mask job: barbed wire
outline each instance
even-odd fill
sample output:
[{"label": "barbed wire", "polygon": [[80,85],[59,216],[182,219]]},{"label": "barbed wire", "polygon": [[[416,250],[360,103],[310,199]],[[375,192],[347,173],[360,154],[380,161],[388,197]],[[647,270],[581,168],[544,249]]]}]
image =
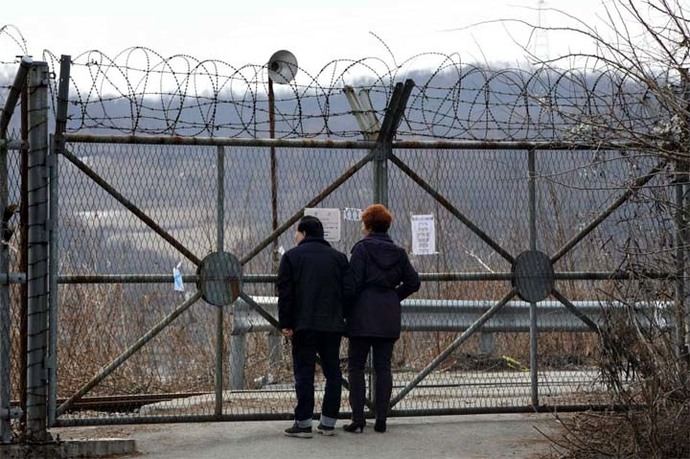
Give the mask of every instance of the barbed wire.
[{"label": "barbed wire", "polygon": [[4,102],[11,85],[13,78],[13,70],[16,70],[17,55],[24,55],[28,54],[27,42],[21,33],[19,29],[11,25],[0,25],[0,113],[4,108]]},{"label": "barbed wire", "polygon": [[[464,64],[458,55],[435,53],[418,54],[400,63],[385,46],[389,57],[333,60],[314,73],[300,67],[294,82],[276,86],[275,109],[275,132],[277,138],[356,138],[362,135],[342,90],[348,84],[369,93],[376,117],[381,121],[395,83],[411,77],[416,83],[398,133],[399,138],[423,139],[545,141],[627,140],[632,134],[650,139],[666,139],[677,130],[672,111],[636,81],[621,73],[594,69],[500,68]],[[266,138],[269,134],[267,65],[234,66],[222,60],[200,60],[188,55],[163,56],[150,48],[134,46],[111,57],[96,49],[72,56],[68,131],[130,134]],[[0,29],[0,40],[9,40],[18,51],[26,53],[26,41],[15,27],[5,26]],[[44,50],[43,58],[55,73],[59,68],[59,56]],[[675,94],[672,78],[660,71],[658,84]],[[436,63],[428,70],[414,70],[420,61]],[[12,57],[0,56],[6,74]]]}]

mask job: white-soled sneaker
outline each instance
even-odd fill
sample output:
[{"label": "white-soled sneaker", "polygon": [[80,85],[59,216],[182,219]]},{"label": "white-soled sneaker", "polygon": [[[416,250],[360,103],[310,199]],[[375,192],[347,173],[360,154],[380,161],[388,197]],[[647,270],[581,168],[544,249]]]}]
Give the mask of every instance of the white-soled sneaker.
[{"label": "white-soled sneaker", "polygon": [[326,426],[320,423],[317,427],[317,432],[322,435],[327,436],[334,436],[335,434],[335,428],[333,427]]}]

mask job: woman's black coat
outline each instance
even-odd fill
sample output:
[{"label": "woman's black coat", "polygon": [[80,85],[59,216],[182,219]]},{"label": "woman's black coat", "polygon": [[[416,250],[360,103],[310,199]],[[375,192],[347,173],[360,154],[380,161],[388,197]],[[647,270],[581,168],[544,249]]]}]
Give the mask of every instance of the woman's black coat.
[{"label": "woman's black coat", "polygon": [[412,266],[404,249],[395,245],[386,233],[372,233],[359,241],[353,248],[350,261],[350,271],[346,284],[346,295],[351,300],[346,312],[348,335],[354,337],[398,338],[401,330],[401,309],[400,302],[420,288],[419,276]]}]

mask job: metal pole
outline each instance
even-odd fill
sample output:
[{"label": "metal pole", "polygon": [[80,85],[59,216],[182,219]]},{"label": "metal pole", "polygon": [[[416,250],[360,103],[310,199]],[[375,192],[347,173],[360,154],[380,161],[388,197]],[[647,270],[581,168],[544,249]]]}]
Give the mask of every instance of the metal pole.
[{"label": "metal pole", "polygon": [[[324,149],[352,149],[373,150],[376,146],[376,141],[368,140],[292,139],[284,139],[220,137],[193,137],[141,135],[103,135],[81,134],[72,133],[65,136],[70,143],[128,144],[149,145],[177,145],[251,147],[273,147]],[[636,142],[609,142],[604,145],[580,143],[540,141],[536,142],[524,141],[480,141],[458,140],[430,141],[408,140],[398,140],[393,142],[393,148],[398,149],[452,150],[484,150],[515,151],[531,149],[568,152],[577,151],[589,151],[593,150],[618,152],[622,151],[643,149],[648,144]]]},{"label": "metal pole", "polygon": [[[271,144],[270,151],[270,169],[271,191],[272,230],[275,231],[278,226],[277,192],[277,164],[275,147]],[[268,82],[269,123],[269,139],[275,139],[275,103],[273,87],[273,81],[269,77]],[[276,267],[277,263],[278,240],[273,240],[273,258],[274,268]]]},{"label": "metal pole", "polygon": [[24,88],[28,74],[32,64],[31,58],[25,56],[21,59],[20,64],[13,83],[7,95],[3,109],[0,113],[0,139],[6,139],[6,135],[10,121],[17,103],[21,95],[22,88]]},{"label": "metal pole", "polygon": [[54,425],[56,418],[57,394],[57,341],[58,331],[57,327],[58,305],[58,288],[57,279],[58,275],[57,230],[57,211],[58,207],[57,196],[57,162],[55,136],[51,134],[49,143],[50,147],[48,161],[49,183],[49,207],[48,240],[49,259],[48,274],[48,324],[49,328],[48,335],[48,354],[46,358],[46,367],[48,371],[48,401],[47,405],[48,427]]},{"label": "metal pole", "polygon": [[[413,81],[408,79],[405,84],[397,83],[389,101],[377,140],[377,145],[373,152],[373,202],[388,207],[388,162],[392,154],[392,143],[412,89],[414,85]],[[367,363],[369,370],[368,374],[369,386],[369,398],[376,406],[376,376],[373,363],[373,351],[368,356]]]},{"label": "metal pole", "polygon": [[[532,406],[536,407],[539,406],[538,388],[538,340],[537,315],[537,306],[536,302],[530,302],[530,364],[531,396]],[[531,149],[528,152],[528,195],[529,207],[528,211],[529,223],[529,243],[531,251],[536,251],[537,247],[536,234],[536,164],[535,151]]]},{"label": "metal pole", "polygon": [[[22,141],[20,165],[21,184],[20,195],[20,253],[19,270],[24,273],[28,273],[28,166],[29,146],[28,95],[29,87],[25,84],[21,96],[21,137]],[[27,372],[26,361],[28,328],[27,320],[28,314],[28,287],[26,282],[20,285],[20,306],[19,315],[20,319],[19,348],[18,355],[22,356],[19,360],[19,392],[21,412],[20,421],[20,430],[23,435],[26,431],[26,402]]]},{"label": "metal pole", "polygon": [[[272,229],[274,232],[278,227],[278,191],[277,162],[275,146],[270,146],[270,157],[271,191]],[[279,359],[281,336],[278,330],[269,332],[267,337],[268,351],[268,376],[269,382],[272,382],[273,376],[273,369],[277,367]],[[270,139],[275,139],[275,99],[272,79],[269,76],[268,81],[269,123],[269,135]],[[279,239],[275,238],[272,244],[272,273],[277,274],[280,260],[279,253]],[[277,285],[274,285],[273,295],[277,295]]]},{"label": "metal pole", "polygon": [[[9,282],[0,286],[0,443],[8,443],[12,441],[10,421],[11,377],[10,373],[11,365],[11,336]],[[7,150],[5,140],[0,138],[0,210],[4,211],[7,207],[9,190],[7,164]],[[0,245],[0,273],[9,273],[9,262],[7,241],[1,240]],[[3,223],[0,234],[4,235],[6,231],[6,223],[3,218]]]},{"label": "metal pole", "polygon": [[[4,240],[7,228],[7,223],[12,215],[7,215],[9,189],[7,163],[7,151],[6,134],[17,103],[24,91],[29,70],[31,66],[31,59],[25,57],[21,60],[19,69],[5,101],[3,109],[0,113],[0,212],[3,216],[3,223],[0,229],[0,237],[4,239],[0,241],[0,273],[7,276],[7,282],[0,285],[0,443],[7,443],[12,440],[10,420],[11,390],[11,327],[9,287],[10,281],[8,240]],[[25,110],[24,104],[21,110]]]},{"label": "metal pole", "polygon": [[383,142],[377,147],[373,162],[373,202],[388,207],[388,169],[387,167],[388,159],[392,150],[391,144],[388,142]]},{"label": "metal pole", "polygon": [[49,272],[49,325],[50,329],[49,340],[49,368],[50,372],[49,379],[48,426],[54,426],[56,418],[58,381],[57,377],[58,335],[58,318],[59,296],[58,282],[59,268],[59,245],[58,241],[59,233],[59,203],[58,199],[59,161],[59,153],[64,150],[64,134],[66,130],[69,93],[71,56],[61,55],[60,72],[58,86],[55,135],[51,142],[52,150],[50,157],[50,178],[49,182],[50,188],[50,205],[49,212],[50,218],[49,241],[50,245]]},{"label": "metal pole", "polygon": [[[157,283],[164,284],[173,282],[173,276],[169,274],[152,274],[103,274],[81,275],[59,275],[57,284],[146,284]],[[676,278],[675,273],[657,272],[659,271],[634,273],[623,271],[597,272],[578,272],[572,271],[564,272],[554,272],[554,280],[627,280],[635,278],[640,278],[662,280],[672,280]],[[418,273],[422,282],[458,282],[510,281],[513,277],[512,272],[450,272],[432,273]],[[271,284],[277,282],[277,275],[268,273],[262,274],[243,274],[243,284]],[[196,283],[200,277],[195,274],[186,274],[182,276],[184,283]]]},{"label": "metal pole", "polygon": [[240,390],[244,389],[245,381],[245,374],[244,370],[246,358],[246,347],[247,335],[243,332],[241,335],[230,335],[230,390]]},{"label": "metal pole", "polygon": [[47,376],[46,367],[48,339],[48,203],[47,163],[48,143],[48,96],[49,68],[46,62],[37,62],[32,65],[29,75],[29,129],[30,151],[28,165],[29,205],[28,238],[29,247],[27,280],[28,288],[27,384],[27,437],[33,441],[45,441],[49,439],[47,429]]},{"label": "metal pole", "polygon": [[[222,306],[217,307],[216,348],[215,377],[215,414],[218,416],[222,415],[223,395],[223,374],[224,316],[224,311]],[[224,181],[225,169],[224,146],[219,146],[217,149],[217,243],[216,250],[221,253],[224,249],[224,200],[225,186]]]}]

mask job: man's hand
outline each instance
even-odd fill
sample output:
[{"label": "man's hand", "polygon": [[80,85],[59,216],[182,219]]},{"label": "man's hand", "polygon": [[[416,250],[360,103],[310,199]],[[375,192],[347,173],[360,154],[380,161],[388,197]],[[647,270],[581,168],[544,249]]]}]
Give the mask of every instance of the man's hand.
[{"label": "man's hand", "polygon": [[293,337],[294,333],[293,329],[285,328],[281,330],[283,335],[284,336],[289,338]]}]

